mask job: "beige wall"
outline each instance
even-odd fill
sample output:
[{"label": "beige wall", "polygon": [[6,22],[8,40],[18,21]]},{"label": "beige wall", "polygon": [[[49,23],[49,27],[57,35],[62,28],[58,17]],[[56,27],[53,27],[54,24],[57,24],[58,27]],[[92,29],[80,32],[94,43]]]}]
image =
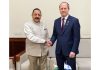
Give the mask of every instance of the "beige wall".
[{"label": "beige wall", "polygon": [[[49,30],[50,35],[51,37],[53,25],[54,19],[58,18],[60,16],[59,11],[59,7],[58,9],[59,3],[60,3],[65,0],[9,0],[10,5],[9,9],[10,7],[10,14],[9,16],[10,20],[10,24],[9,22],[10,29],[9,33],[10,37],[25,37],[23,30],[23,27],[24,23],[31,20],[31,13],[33,9],[37,7],[41,9],[42,13],[42,20],[47,26]],[[91,21],[90,23],[91,19],[91,7],[90,3],[91,4],[90,0],[68,0],[68,1],[70,5],[70,14],[78,18],[79,18],[81,26],[81,37],[84,38],[90,38],[91,32]]]}]

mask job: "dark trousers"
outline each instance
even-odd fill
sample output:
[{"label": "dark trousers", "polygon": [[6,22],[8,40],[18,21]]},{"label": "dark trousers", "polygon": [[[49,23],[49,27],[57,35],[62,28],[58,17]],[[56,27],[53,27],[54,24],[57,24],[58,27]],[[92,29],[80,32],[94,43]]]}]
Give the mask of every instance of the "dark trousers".
[{"label": "dark trousers", "polygon": [[59,70],[64,70],[64,63],[67,59],[67,64],[71,66],[72,70],[76,70],[76,57],[74,58],[69,58],[67,55],[66,57],[60,53],[61,54],[56,54],[56,58],[57,64]]}]

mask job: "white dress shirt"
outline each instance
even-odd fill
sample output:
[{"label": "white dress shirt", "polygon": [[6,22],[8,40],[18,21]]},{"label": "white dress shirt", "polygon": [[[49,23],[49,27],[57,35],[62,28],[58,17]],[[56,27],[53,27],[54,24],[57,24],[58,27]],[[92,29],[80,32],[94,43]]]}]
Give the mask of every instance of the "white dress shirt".
[{"label": "white dress shirt", "polygon": [[65,18],[64,21],[64,26],[66,22],[66,20],[67,20],[69,15],[65,16],[67,17],[61,17],[61,28],[62,26],[62,19]]}]

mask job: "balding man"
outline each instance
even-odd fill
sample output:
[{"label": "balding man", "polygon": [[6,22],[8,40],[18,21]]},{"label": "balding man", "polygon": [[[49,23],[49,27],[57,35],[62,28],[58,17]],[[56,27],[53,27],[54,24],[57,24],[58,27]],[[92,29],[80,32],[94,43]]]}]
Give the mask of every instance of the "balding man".
[{"label": "balding man", "polygon": [[76,70],[76,54],[77,54],[79,53],[78,48],[80,40],[80,27],[79,20],[76,18],[70,15],[69,14],[69,4],[67,2],[63,2],[59,5],[59,9],[61,16],[62,17],[57,18],[54,23],[53,33],[51,38],[51,42],[50,40],[49,44],[53,45],[56,40],[57,40],[56,47],[56,55],[57,65],[59,69],[60,70],[64,70],[64,63],[67,59],[67,64],[71,66],[72,70]]}]

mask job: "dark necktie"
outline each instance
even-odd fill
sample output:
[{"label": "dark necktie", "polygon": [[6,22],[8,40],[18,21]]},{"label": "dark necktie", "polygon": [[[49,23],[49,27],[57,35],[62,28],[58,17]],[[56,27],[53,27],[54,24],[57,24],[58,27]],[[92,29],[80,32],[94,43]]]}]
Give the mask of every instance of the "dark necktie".
[{"label": "dark necktie", "polygon": [[62,18],[62,31],[64,28],[64,19],[66,18]]}]

